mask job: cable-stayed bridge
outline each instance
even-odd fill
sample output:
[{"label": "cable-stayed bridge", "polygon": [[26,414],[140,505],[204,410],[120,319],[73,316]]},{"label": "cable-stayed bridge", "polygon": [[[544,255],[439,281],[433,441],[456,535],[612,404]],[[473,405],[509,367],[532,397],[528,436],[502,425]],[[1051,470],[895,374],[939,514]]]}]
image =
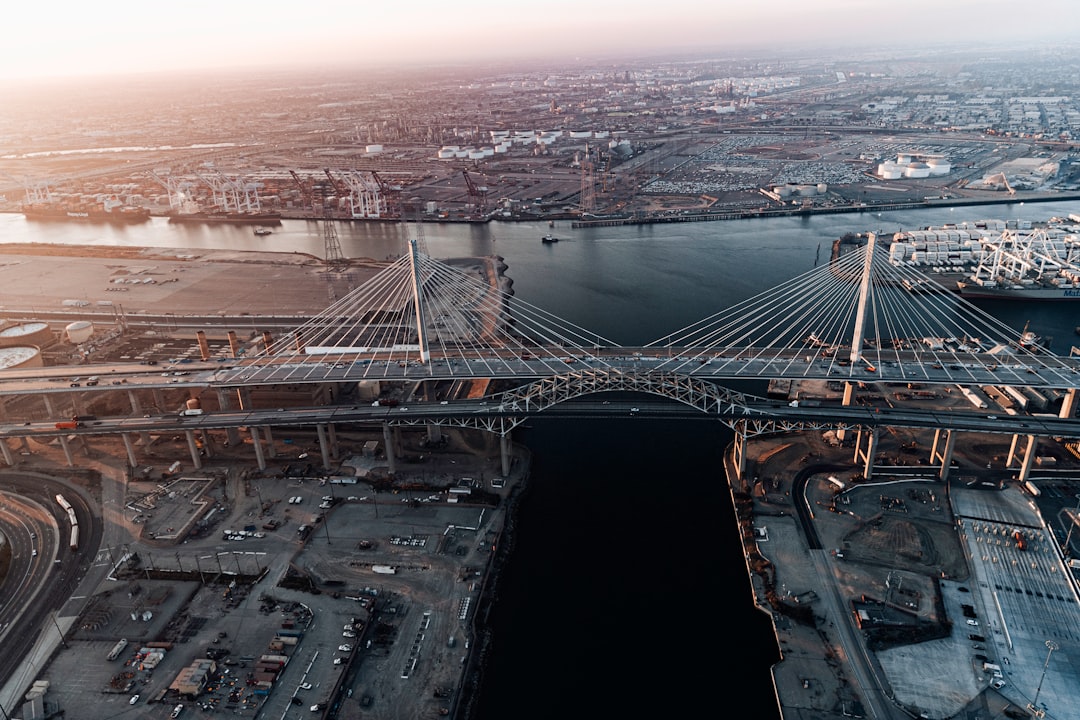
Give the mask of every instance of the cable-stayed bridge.
[{"label": "cable-stayed bridge", "polygon": [[[139,387],[217,389],[221,410],[184,420],[194,464],[199,465],[194,429],[249,427],[260,466],[265,465],[258,433],[279,424],[316,426],[326,465],[328,433],[336,422],[381,422],[389,441],[392,427],[415,424],[473,427],[497,433],[503,440],[505,465],[509,433],[526,418],[585,397],[614,391],[651,394],[722,420],[736,430],[739,448],[753,434],[832,423],[843,429],[861,428],[856,456],[871,473],[878,426],[924,426],[920,418],[882,408],[872,415],[864,410],[800,409],[723,387],[728,380],[826,380],[844,385],[843,408],[850,408],[858,384],[881,383],[1039,388],[1057,394],[1062,406],[1052,429],[1008,418],[997,430],[1029,437],[1025,461],[1030,464],[1037,434],[1080,436],[1080,424],[1073,419],[1080,376],[1080,357],[1055,355],[1040,348],[1035,338],[1004,324],[908,265],[892,262],[871,234],[865,246],[843,253],[825,265],[643,346],[627,348],[513,296],[493,262],[480,267],[441,262],[420,253],[414,241],[408,254],[304,324],[277,339],[264,332],[262,353],[229,359],[230,365],[163,381],[147,376]],[[413,408],[382,409],[328,406],[268,414],[250,404],[252,387],[309,383],[332,387],[373,380],[405,382]],[[930,454],[932,461],[949,458],[952,444],[951,428],[989,430],[997,419],[972,413],[972,418],[932,424],[945,432]],[[175,417],[144,417],[137,428],[110,424],[76,430],[86,434],[176,429]],[[604,402],[591,411],[598,416],[626,413],[627,403]],[[51,428],[8,428],[7,437],[55,433]],[[135,395],[129,392],[133,413],[141,413]],[[136,464],[132,446],[126,443],[132,464]]]},{"label": "cable-stayed bridge", "polygon": [[470,274],[414,251],[283,338],[266,339],[264,354],[215,375],[215,383],[241,385],[376,379],[538,379],[565,375],[636,374],[663,373],[706,379],[816,379],[953,384],[999,384],[1068,389],[1080,384],[1080,358],[1055,356],[1041,349],[1030,334],[1012,329],[910,266],[891,263],[872,237],[866,247],[843,254],[832,262],[641,347],[625,347],[527,303],[500,286],[494,267],[482,275]]}]

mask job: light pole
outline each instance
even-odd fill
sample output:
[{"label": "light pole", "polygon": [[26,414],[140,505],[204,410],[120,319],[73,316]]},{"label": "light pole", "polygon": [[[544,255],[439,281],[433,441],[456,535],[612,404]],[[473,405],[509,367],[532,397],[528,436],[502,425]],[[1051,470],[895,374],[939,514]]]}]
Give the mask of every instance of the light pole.
[{"label": "light pole", "polygon": [[1052,640],[1048,640],[1044,643],[1048,649],[1048,653],[1045,660],[1040,679],[1033,701],[1028,707],[1031,710],[1036,713],[1036,717],[1042,717],[1046,714],[1038,707],[1038,699],[1041,691],[1041,687],[1045,678],[1046,672],[1051,655],[1059,647],[1058,643]]}]

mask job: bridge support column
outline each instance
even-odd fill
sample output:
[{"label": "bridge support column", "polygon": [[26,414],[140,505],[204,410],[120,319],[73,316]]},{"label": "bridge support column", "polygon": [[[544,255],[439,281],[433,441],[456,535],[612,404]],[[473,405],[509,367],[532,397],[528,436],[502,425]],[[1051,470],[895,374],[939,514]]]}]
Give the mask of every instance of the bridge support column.
[{"label": "bridge support column", "polygon": [[261,428],[266,440],[266,453],[269,458],[273,459],[277,458],[277,454],[271,427],[270,426],[266,426]]},{"label": "bridge support column", "polygon": [[56,414],[49,394],[43,393],[41,395],[47,416],[47,418],[52,419],[56,418]]},{"label": "bridge support column", "polygon": [[134,446],[128,433],[121,433],[121,435],[128,458],[129,466],[134,469],[139,464],[135,454]]},{"label": "bridge support column", "polygon": [[432,443],[438,443],[442,438],[441,426],[438,424],[428,424],[426,427],[428,441]]},{"label": "bridge support column", "polygon": [[339,457],[339,452],[338,441],[336,435],[336,425],[330,422],[327,426],[327,430],[329,442],[329,450],[331,459],[336,461]]},{"label": "bridge support column", "polygon": [[1061,412],[1058,416],[1064,419],[1069,419],[1076,413],[1077,405],[1077,396],[1078,392],[1077,388],[1070,388],[1064,394]]},{"label": "bridge support column", "polygon": [[[845,408],[851,405],[854,399],[854,395],[855,385],[850,382],[845,382],[842,403]],[[836,434],[837,440],[842,443],[846,438],[846,429],[842,427],[837,429]]]},{"label": "bridge support column", "polygon": [[237,388],[237,396],[240,409],[251,409],[253,405],[250,394],[250,390],[245,387]]},{"label": "bridge support column", "polygon": [[267,466],[261,443],[259,429],[254,426],[250,426],[249,429],[256,458],[257,466],[261,471],[265,471]]},{"label": "bridge support column", "polygon": [[[140,400],[134,390],[128,389],[127,394],[132,414],[138,416],[145,414]],[[149,446],[151,439],[149,434],[145,431],[139,431],[139,437],[144,447]],[[136,465],[133,462],[132,466]]]},{"label": "bridge support column", "polygon": [[[874,465],[874,458],[876,454],[876,450],[879,440],[879,429],[875,427],[866,432],[863,428],[860,428],[857,435],[854,460],[855,463],[863,462],[864,466],[863,476],[868,481],[872,476]],[[864,434],[867,439],[866,450],[862,448]]]},{"label": "bridge support column", "polygon": [[388,464],[388,472],[390,476],[396,475],[396,445],[393,430],[388,423],[383,423],[383,430],[385,453]]},{"label": "bridge support column", "polygon": [[6,441],[7,440],[0,439],[0,453],[2,453],[3,459],[6,465],[13,466],[15,462],[12,452]]},{"label": "bridge support column", "polygon": [[1037,451],[1038,438],[1032,434],[1027,437],[1027,445],[1024,457],[1022,462],[1018,479],[1021,483],[1026,482],[1029,478],[1032,466],[1033,466]]},{"label": "bridge support column", "polygon": [[166,409],[164,394],[160,388],[154,388],[152,391],[152,396],[155,406],[159,413],[164,414]]},{"label": "bridge support column", "polygon": [[202,469],[202,459],[199,453],[199,449],[196,442],[194,431],[190,430],[184,430],[193,465],[195,469]]},{"label": "bridge support column", "polygon": [[320,422],[316,427],[319,447],[321,455],[323,468],[329,471],[331,464],[329,450],[329,444],[327,436],[326,424]]},{"label": "bridge support column", "polygon": [[211,436],[207,430],[204,429],[199,431],[202,441],[204,456],[208,459],[213,458],[212,449]]},{"label": "bridge support column", "polygon": [[[219,388],[217,395],[219,407],[222,411],[226,411],[235,409],[229,392]],[[226,430],[227,439],[230,446],[235,446],[241,443],[239,432],[236,428],[231,427]],[[235,332],[233,336],[235,339]]]},{"label": "bridge support column", "polygon": [[74,463],[69,441],[66,436],[62,435],[59,438],[60,444],[68,467],[74,467]]},{"label": "bridge support column", "polygon": [[511,473],[512,467],[511,440],[511,435],[509,431],[504,431],[499,435],[500,441],[501,473],[504,478],[508,477]]},{"label": "bridge support column", "polygon": [[1018,434],[1013,434],[1009,450],[1006,461],[1006,467],[1010,468],[1020,460],[1018,451],[1022,436]]},{"label": "bridge support column", "polygon": [[930,461],[932,465],[938,462],[941,463],[939,474],[939,479],[943,481],[947,480],[951,466],[953,450],[955,445],[955,433],[951,430],[938,428],[935,432],[934,438],[931,450]]}]

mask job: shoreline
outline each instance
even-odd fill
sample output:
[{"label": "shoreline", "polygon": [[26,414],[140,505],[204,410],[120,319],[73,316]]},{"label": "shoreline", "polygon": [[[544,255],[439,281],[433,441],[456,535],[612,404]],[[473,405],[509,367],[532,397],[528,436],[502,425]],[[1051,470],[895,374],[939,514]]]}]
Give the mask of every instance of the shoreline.
[{"label": "shoreline", "polygon": [[[416,218],[420,222],[434,224],[487,224],[491,222],[526,223],[569,221],[572,229],[695,222],[710,222],[747,219],[914,210],[944,207],[958,207],[1004,205],[1029,202],[1034,203],[1067,202],[1080,200],[1080,193],[1018,192],[1005,198],[993,197],[972,197],[934,198],[888,202],[865,202],[819,207],[796,206],[722,211],[683,210],[676,214],[663,214],[640,216],[615,216],[584,219],[579,215],[565,212],[515,217],[497,217],[491,216],[458,218],[424,217]],[[401,218],[384,218],[372,219],[343,217],[330,219],[340,223],[383,224],[401,224]],[[36,219],[29,221],[54,224],[106,224],[127,225],[132,223],[111,223],[107,220],[90,221],[74,219],[57,218],[48,220]],[[215,226],[257,225],[256,221],[233,222],[207,219],[196,224]],[[280,213],[280,219],[322,222],[324,218],[300,214]],[[22,215],[20,210],[7,210],[5,214]],[[151,214],[151,218],[167,218],[168,214]]]}]

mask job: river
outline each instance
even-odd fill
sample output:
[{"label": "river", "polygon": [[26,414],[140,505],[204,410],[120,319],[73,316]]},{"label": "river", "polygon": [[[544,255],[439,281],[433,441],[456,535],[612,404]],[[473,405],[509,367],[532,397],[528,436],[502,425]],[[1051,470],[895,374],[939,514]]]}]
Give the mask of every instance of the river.
[{"label": "river", "polygon": [[[496,637],[480,704],[480,719],[574,717],[680,717],[746,707],[746,697],[755,698],[753,718],[778,718],[767,668],[778,656],[768,622],[754,607],[719,457],[731,434],[720,425],[705,421],[677,426],[631,418],[600,423],[554,422],[536,418],[518,439],[533,451],[532,483],[521,512],[518,541],[492,620]],[[498,254],[505,258],[517,297],[620,344],[644,344],[827,262],[832,241],[847,232],[887,232],[984,218],[1041,220],[1080,211],[1080,202],[1062,202],[710,222],[579,229],[532,224],[424,224],[428,255],[446,257]],[[1,215],[0,244],[32,242],[323,253],[323,231],[317,222],[286,221],[269,236],[255,237],[250,227],[170,225],[160,217],[145,225],[120,227],[28,223],[19,215]],[[1076,304],[983,302],[979,305],[1020,331],[1025,323],[1065,353],[1080,319]],[[397,224],[338,224],[338,235],[344,256],[380,259],[403,253],[405,228]],[[539,238],[550,231],[561,241],[544,245]]]}]

